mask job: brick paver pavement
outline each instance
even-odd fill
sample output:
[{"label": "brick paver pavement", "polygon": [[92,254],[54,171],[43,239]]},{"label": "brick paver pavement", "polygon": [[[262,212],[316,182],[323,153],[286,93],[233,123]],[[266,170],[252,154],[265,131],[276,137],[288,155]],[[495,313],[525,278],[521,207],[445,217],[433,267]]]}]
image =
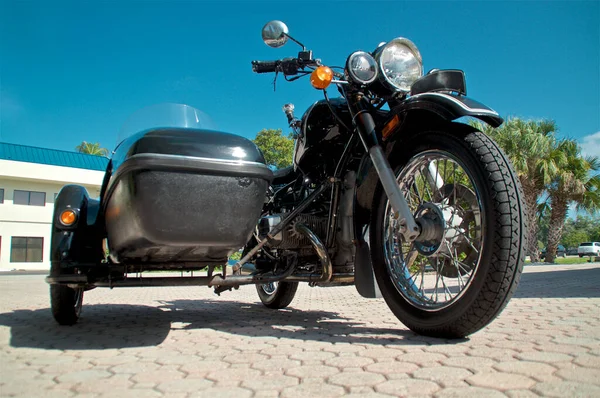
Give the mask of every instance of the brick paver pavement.
[{"label": "brick paver pavement", "polygon": [[382,396],[488,397],[581,396],[600,397],[600,265],[583,264],[568,266],[528,266],[516,296],[498,319],[484,330],[460,341],[447,341],[415,335],[396,320],[382,300],[362,299],[352,287],[310,288],[303,283],[289,309],[277,311],[267,309],[259,303],[254,287],[246,286],[217,298],[209,288],[176,287],[117,289],[96,289],[86,293],[84,311],[80,323],[72,327],[60,327],[54,323],[49,310],[48,288],[41,275],[17,276],[0,276],[0,396],[89,397],[103,396],[168,397],[287,397]]}]

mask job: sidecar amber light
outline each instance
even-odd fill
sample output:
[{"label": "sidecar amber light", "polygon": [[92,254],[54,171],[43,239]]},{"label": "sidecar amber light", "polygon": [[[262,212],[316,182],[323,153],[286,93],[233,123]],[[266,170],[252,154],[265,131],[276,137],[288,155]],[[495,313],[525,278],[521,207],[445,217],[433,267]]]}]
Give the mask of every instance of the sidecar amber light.
[{"label": "sidecar amber light", "polygon": [[329,67],[325,66],[320,66],[312,72],[310,79],[312,86],[317,89],[324,89],[328,87],[333,79],[333,71]]},{"label": "sidecar amber light", "polygon": [[60,221],[63,225],[68,226],[70,226],[74,224],[77,220],[77,215],[75,211],[73,210],[67,209],[69,210],[64,210],[60,215]]}]

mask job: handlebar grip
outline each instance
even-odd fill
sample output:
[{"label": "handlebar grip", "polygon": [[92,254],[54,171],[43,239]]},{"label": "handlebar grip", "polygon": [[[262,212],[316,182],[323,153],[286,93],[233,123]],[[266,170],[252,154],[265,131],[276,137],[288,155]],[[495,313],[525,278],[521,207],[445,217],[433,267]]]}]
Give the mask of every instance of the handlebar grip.
[{"label": "handlebar grip", "polygon": [[275,72],[279,63],[279,61],[252,61],[252,66],[253,72],[258,73],[264,73]]}]

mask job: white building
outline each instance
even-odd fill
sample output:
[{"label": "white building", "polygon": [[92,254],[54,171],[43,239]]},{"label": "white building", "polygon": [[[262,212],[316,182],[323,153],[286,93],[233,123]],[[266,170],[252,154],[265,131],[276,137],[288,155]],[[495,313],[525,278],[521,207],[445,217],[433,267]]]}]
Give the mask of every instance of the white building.
[{"label": "white building", "polygon": [[104,157],[56,150],[4,143],[0,143],[0,271],[19,270],[45,270],[50,268],[50,245],[51,223],[56,195],[65,184],[76,184],[84,186],[92,197],[98,197],[108,159]]}]

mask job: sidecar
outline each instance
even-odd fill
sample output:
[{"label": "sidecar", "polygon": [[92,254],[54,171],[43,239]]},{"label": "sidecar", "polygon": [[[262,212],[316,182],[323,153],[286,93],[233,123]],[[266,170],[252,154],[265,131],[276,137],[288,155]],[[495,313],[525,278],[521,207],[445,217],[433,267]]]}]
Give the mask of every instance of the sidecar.
[{"label": "sidecar", "polygon": [[51,242],[51,271],[46,280],[51,286],[52,309],[56,319],[63,324],[74,324],[79,315],[83,291],[98,286],[114,287],[115,283],[127,281],[127,274],[154,270],[197,270],[225,266],[230,255],[244,246],[250,238],[259,218],[273,173],[266,165],[262,153],[252,141],[238,135],[197,128],[168,127],[145,130],[131,136],[121,142],[115,150],[106,171],[99,198],[91,198],[83,186],[67,185],[59,193],[55,202]]}]

